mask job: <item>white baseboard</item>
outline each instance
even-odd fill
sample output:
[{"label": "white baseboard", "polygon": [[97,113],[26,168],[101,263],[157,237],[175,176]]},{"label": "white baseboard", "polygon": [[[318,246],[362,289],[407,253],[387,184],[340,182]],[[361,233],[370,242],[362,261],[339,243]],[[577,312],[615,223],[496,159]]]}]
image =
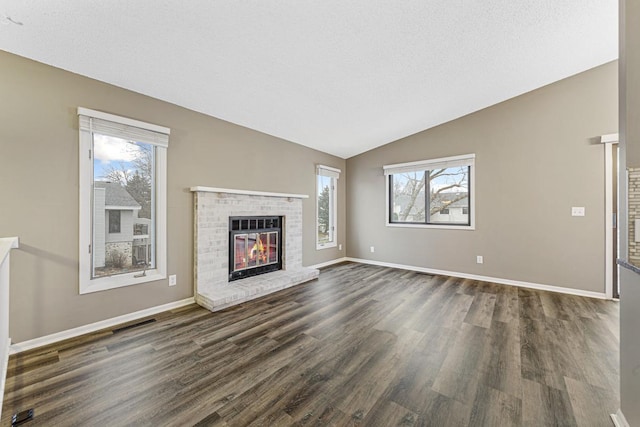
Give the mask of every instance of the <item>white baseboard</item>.
[{"label": "white baseboard", "polygon": [[26,341],[14,344],[10,346],[10,354],[14,354],[40,347],[71,338],[101,330],[163,312],[178,308],[195,303],[194,297],[165,304],[108,319],[90,324]]},{"label": "white baseboard", "polygon": [[519,287],[534,289],[567,294],[602,299],[607,299],[606,294],[591,291],[547,285],[521,281],[463,273],[399,264],[348,257],[344,260],[360,263],[388,267],[414,271],[431,274],[449,276],[469,279],[496,283]]},{"label": "white baseboard", "polygon": [[619,408],[616,414],[610,414],[610,416],[612,420],[615,427],[630,427],[630,425],[627,421],[622,412]]},{"label": "white baseboard", "polygon": [[0,367],[1,371],[0,372],[1,377],[0,378],[0,417],[1,419],[4,394],[7,374],[8,370],[8,362],[10,350],[10,344],[11,340],[10,339],[5,349],[0,350],[4,352],[3,357],[3,366]]},{"label": "white baseboard", "polygon": [[340,258],[321,263],[310,266],[307,268],[313,268],[317,269],[325,267],[344,262],[348,261],[350,260],[346,257],[341,257],[343,258]]}]

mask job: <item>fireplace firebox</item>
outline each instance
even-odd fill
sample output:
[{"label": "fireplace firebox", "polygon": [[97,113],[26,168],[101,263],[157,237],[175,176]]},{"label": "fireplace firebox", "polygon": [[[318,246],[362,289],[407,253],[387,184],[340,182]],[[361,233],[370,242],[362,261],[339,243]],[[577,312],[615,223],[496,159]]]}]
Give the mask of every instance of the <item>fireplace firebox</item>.
[{"label": "fireplace firebox", "polygon": [[249,217],[229,217],[229,282],[236,280],[282,269],[282,229],[283,217],[277,216],[253,216]]}]

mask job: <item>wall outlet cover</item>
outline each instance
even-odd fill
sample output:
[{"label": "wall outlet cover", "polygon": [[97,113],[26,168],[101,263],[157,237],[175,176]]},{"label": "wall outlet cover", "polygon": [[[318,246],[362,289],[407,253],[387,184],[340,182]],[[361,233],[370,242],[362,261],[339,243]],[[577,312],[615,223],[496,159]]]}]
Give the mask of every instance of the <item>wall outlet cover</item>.
[{"label": "wall outlet cover", "polygon": [[170,275],[169,278],[169,286],[175,286],[177,283],[177,276],[175,275]]},{"label": "wall outlet cover", "polygon": [[572,216],[585,216],[585,207],[572,207],[571,210],[572,208],[571,212]]}]

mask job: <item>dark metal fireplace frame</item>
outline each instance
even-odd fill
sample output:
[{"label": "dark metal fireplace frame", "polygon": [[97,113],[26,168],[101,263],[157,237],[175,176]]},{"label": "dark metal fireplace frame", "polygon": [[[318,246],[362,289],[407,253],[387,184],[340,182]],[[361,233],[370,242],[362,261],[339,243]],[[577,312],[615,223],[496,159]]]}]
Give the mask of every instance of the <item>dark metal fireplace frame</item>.
[{"label": "dark metal fireplace frame", "polygon": [[[242,217],[229,217],[229,282],[282,269],[283,216],[244,216]],[[272,233],[277,232],[277,262],[250,267],[239,270],[235,270],[235,255],[236,251],[235,242],[235,237],[242,234],[263,233]]]}]

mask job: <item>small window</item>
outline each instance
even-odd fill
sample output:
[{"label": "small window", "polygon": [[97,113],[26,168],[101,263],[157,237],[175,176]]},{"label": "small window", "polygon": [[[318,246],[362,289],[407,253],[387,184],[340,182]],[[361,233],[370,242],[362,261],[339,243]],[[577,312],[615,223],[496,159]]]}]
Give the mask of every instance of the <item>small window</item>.
[{"label": "small window", "polygon": [[118,210],[110,210],[109,213],[109,233],[120,233],[121,231],[121,212]]},{"label": "small window", "polygon": [[387,225],[398,226],[420,226],[442,228],[456,228],[460,227],[473,228],[473,199],[472,188],[474,173],[474,163],[475,155],[465,155],[452,157],[400,164],[388,165],[383,167],[387,182]]},{"label": "small window", "polygon": [[97,111],[79,108],[80,148],[80,294],[110,289],[166,278],[166,157],[169,129],[146,123]]},{"label": "small window", "polygon": [[337,213],[337,180],[341,171],[338,169],[326,166],[318,165],[316,170],[317,188],[317,216],[316,227],[317,235],[316,245],[317,249],[322,249],[337,246],[337,239],[336,235],[337,227],[336,223]]}]

